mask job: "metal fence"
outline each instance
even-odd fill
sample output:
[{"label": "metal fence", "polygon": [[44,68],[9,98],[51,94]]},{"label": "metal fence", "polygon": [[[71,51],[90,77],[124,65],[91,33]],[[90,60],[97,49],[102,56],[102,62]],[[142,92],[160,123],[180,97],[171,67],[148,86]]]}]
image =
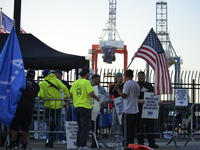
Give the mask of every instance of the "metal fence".
[{"label": "metal fence", "polygon": [[[164,100],[165,105],[168,109],[167,115],[164,119],[162,126],[162,131],[156,132],[160,135],[171,135],[172,137],[169,142],[169,143],[173,141],[176,146],[176,142],[174,138],[174,132],[178,133],[178,138],[189,138],[185,145],[187,145],[188,140],[192,140],[195,145],[198,146],[195,141],[194,137],[199,138],[200,133],[199,120],[200,112],[199,108],[200,98],[200,71],[182,71],[180,72],[170,71],[170,74],[172,81],[174,93],[175,93],[175,89],[188,89],[188,106],[175,106],[175,94],[170,94],[172,95],[166,94],[161,96],[161,100]],[[42,133],[46,133],[47,131],[43,129],[38,130],[38,131],[33,128],[35,126],[41,124],[44,118],[43,109],[43,101],[37,101],[35,108],[35,112],[33,118],[34,122],[31,131],[31,136],[37,136],[36,134]],[[96,72],[101,76],[101,86],[105,87],[107,91],[110,84],[114,84],[114,74],[118,72],[123,72],[123,70],[117,69],[100,69]],[[71,85],[77,78],[78,74],[75,69],[69,72],[64,74],[64,79],[68,81]],[[154,73],[151,69],[147,75],[146,73],[147,79],[150,83],[154,84]],[[42,73],[39,71],[36,73],[38,82],[41,80]],[[137,73],[141,70],[137,69],[139,70],[134,70],[134,80],[137,81]],[[65,131],[56,131],[56,133],[65,133]],[[105,132],[100,132],[100,136],[105,134]],[[173,107],[169,107],[169,105],[173,105]],[[107,131],[106,134],[110,134]],[[166,132],[171,131],[173,132]]]},{"label": "metal fence", "polygon": [[188,122],[188,139],[185,144],[184,146],[188,145],[187,144],[190,140],[194,143],[196,147],[200,147],[199,146],[196,142],[196,139],[199,139],[200,133],[200,103],[196,103],[198,104],[193,104],[191,107],[190,111],[191,115],[189,119],[188,120],[189,124]]},{"label": "metal fence", "polygon": [[[170,113],[174,113],[176,121],[177,122],[181,125],[182,118],[186,118],[191,115],[190,114],[190,108],[193,104],[198,103],[200,103],[200,71],[181,71],[179,72],[172,70],[169,71],[172,83],[173,89],[173,94],[165,94],[161,95],[161,100],[165,103],[170,103],[175,104],[176,94],[176,90],[179,89],[186,89],[188,93],[188,106],[175,106],[175,111]],[[114,74],[118,72],[124,73],[124,69],[98,69],[97,72],[100,76],[101,77],[101,81],[100,85],[104,87],[108,91],[110,84],[114,84]],[[147,70],[137,69],[133,69],[134,75],[133,80],[137,81],[137,73],[142,70],[146,73],[146,80],[154,85],[154,72],[153,70],[145,71]],[[71,84],[75,81],[78,76],[77,70],[72,70],[67,73],[65,71],[64,76],[64,80],[67,80]],[[38,72],[38,76],[41,76],[41,72]],[[182,132],[178,134],[182,134]]]},{"label": "metal fence", "polygon": [[[174,92],[172,93],[175,93],[175,89],[188,89],[188,94],[189,104],[200,103],[200,71],[182,71],[178,72],[173,70],[170,70],[170,75]],[[114,74],[118,72],[124,73],[123,72],[125,71],[122,69],[98,69],[97,72],[100,75],[101,79],[101,83],[100,85],[104,87],[108,90],[109,85],[114,83]],[[149,70],[148,73],[143,69],[135,69],[129,68],[133,70],[134,74],[133,80],[137,81],[137,73],[142,70],[142,71],[146,72],[146,80],[154,85],[154,72],[153,70]],[[75,79],[76,81],[77,74],[76,70],[72,70],[69,72],[64,74],[64,79],[68,81],[71,85]],[[167,103],[174,103],[175,98],[175,94],[163,94],[161,97],[161,99]]]},{"label": "metal fence", "polygon": [[[137,122],[137,137],[142,136],[148,136],[150,138],[158,138],[156,139],[162,138],[166,139],[167,145],[173,142],[176,147],[178,147],[176,141],[177,138],[179,138],[178,131],[177,127],[178,128],[175,116],[175,107],[173,104],[165,103],[164,104],[160,106],[158,119],[138,119]],[[106,137],[108,137],[112,135],[115,135],[115,139],[112,144],[116,146],[119,141],[118,136],[120,136],[119,130],[116,130],[115,133],[111,133],[108,129],[109,127],[109,123],[105,121],[105,119],[109,119],[110,112],[114,111],[111,108],[111,111],[106,111],[109,113],[105,114],[101,114],[100,121],[99,135],[98,136],[100,140],[104,145],[108,147],[109,142],[108,144],[107,138],[103,138]],[[114,106],[113,109],[115,109]],[[136,138],[135,141],[137,141]]]},{"label": "metal fence", "polygon": [[[200,71],[179,71],[179,72],[172,70],[169,71],[170,75],[174,92],[172,93],[175,93],[175,89],[186,89],[188,90],[188,94],[189,104],[200,103]],[[118,72],[124,73],[124,70],[122,69],[98,69],[97,72],[100,75],[101,79],[101,83],[100,85],[104,87],[108,90],[109,85],[114,83],[114,74]],[[133,80],[137,81],[137,73],[142,70],[142,71],[146,72],[146,80],[154,85],[154,76],[155,78],[154,71],[152,70],[147,71],[143,69],[135,69],[129,68],[132,69],[134,71],[134,75]],[[68,72],[64,72],[64,80],[68,80],[71,85],[78,77],[78,73],[77,70],[74,69]],[[175,98],[175,94],[163,94],[161,97],[162,100],[168,103],[174,103]],[[42,80],[42,71],[37,71],[36,74],[38,83],[40,80]]]},{"label": "metal fence", "polygon": [[[155,120],[150,128],[153,128],[153,131],[150,132],[145,129],[142,131],[137,133],[138,135],[141,134],[153,134],[157,136],[157,138],[165,138],[167,143],[169,145],[172,141],[177,148],[177,144],[176,139],[179,138],[183,138],[188,139],[185,145],[186,146],[191,139],[193,143],[198,147],[199,147],[196,143],[194,139],[199,138],[200,132],[200,118],[199,120],[200,112],[200,104],[194,104],[190,107],[189,108],[185,107],[177,107],[170,103],[164,103],[160,109],[159,116],[157,120]],[[30,128],[30,136],[31,138],[40,139],[46,139],[46,137],[47,133],[58,134],[66,134],[66,130],[61,130],[62,125],[61,123],[63,122],[60,122],[60,129],[58,130],[50,131],[52,130],[47,130],[49,122],[45,121],[44,109],[44,100],[41,100],[37,99],[35,103],[34,113],[33,118],[33,122]],[[102,143],[106,146],[107,146],[106,142],[107,138],[103,138],[110,136],[110,131],[111,123],[106,123],[111,120],[108,116],[111,114],[112,110],[111,108],[110,110],[106,110],[101,116],[99,122],[98,134],[97,136]],[[70,120],[75,121],[76,120],[75,113],[71,102],[69,104],[64,114],[65,114],[65,120],[72,121]],[[182,114],[178,114],[178,115],[174,112],[179,111],[179,109],[183,110],[184,112],[187,108],[191,115],[188,117],[186,117]],[[63,115],[61,111],[60,117]],[[59,118],[55,118],[56,121]],[[115,135],[118,136],[117,132]],[[96,141],[96,137],[95,135],[95,139]]]}]

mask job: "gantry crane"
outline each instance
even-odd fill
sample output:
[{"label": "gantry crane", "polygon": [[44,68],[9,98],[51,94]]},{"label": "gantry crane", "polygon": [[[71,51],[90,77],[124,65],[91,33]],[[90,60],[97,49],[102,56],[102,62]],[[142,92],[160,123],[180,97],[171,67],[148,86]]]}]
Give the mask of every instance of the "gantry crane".
[{"label": "gantry crane", "polygon": [[165,51],[168,64],[168,67],[172,66],[174,63],[175,71],[174,83],[178,83],[179,81],[179,75],[181,67],[182,61],[180,57],[178,56],[177,55],[173,47],[169,37],[168,28],[168,23],[167,2],[166,2],[162,0],[156,3],[156,33],[162,44],[163,48]]},{"label": "gantry crane", "polygon": [[[116,29],[116,6],[117,0],[109,0],[109,22],[108,20],[105,30],[104,28],[100,39],[99,44],[94,44],[93,43],[92,48],[89,52],[92,56],[92,69],[94,69],[94,72],[97,72],[97,66],[98,54],[103,54],[103,61],[107,63],[112,63],[112,61],[115,61],[115,53],[125,54],[124,55],[124,70],[126,69],[127,65],[128,53],[126,47],[126,45],[124,45],[124,41],[122,41]],[[108,35],[108,40],[104,40],[104,39],[107,33]],[[119,39],[120,40],[116,40],[116,35],[118,35]]]}]

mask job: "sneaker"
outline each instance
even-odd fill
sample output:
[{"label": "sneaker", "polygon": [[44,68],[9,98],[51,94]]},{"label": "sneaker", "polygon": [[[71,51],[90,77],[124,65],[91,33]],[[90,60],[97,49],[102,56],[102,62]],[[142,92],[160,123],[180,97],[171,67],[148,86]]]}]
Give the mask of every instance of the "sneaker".
[{"label": "sneaker", "polygon": [[15,143],[15,149],[19,148],[19,144],[17,143]]},{"label": "sneaker", "polygon": [[113,148],[114,147],[113,143],[109,143],[107,145],[109,148]]},{"label": "sneaker", "polygon": [[66,145],[68,143],[64,140],[60,141],[57,142],[63,145]]},{"label": "sneaker", "polygon": [[53,148],[53,143],[49,142],[45,144],[45,147],[49,148]]},{"label": "sneaker", "polygon": [[149,147],[152,148],[159,148],[159,146],[155,144],[150,144]]},{"label": "sneaker", "polygon": [[85,146],[83,147],[79,147],[79,150],[91,150],[93,149],[89,149],[89,148]]},{"label": "sneaker", "polygon": [[12,149],[19,148],[18,142],[17,144],[15,141],[10,141],[10,144],[5,148],[8,149]]},{"label": "sneaker", "polygon": [[25,150],[27,147],[27,143],[22,143],[22,147],[21,148]]}]

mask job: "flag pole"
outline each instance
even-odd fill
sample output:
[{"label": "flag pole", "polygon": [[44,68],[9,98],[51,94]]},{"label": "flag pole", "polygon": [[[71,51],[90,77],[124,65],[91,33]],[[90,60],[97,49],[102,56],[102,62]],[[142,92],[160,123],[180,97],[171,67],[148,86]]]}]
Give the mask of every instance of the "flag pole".
[{"label": "flag pole", "polygon": [[12,22],[13,25],[13,27],[16,31],[15,20],[16,19],[13,19],[13,24]]},{"label": "flag pole", "polygon": [[2,21],[2,8],[0,6],[0,33],[1,33]]}]

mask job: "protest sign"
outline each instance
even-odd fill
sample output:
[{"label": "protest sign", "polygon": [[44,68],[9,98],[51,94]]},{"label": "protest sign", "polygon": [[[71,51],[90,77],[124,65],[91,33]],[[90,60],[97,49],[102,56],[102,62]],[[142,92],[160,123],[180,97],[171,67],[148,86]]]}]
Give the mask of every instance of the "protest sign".
[{"label": "protest sign", "polygon": [[117,97],[119,98],[115,98],[114,101],[116,111],[120,125],[122,124],[122,120],[123,108],[123,98],[121,97]]},{"label": "protest sign", "polygon": [[188,89],[175,89],[175,106],[188,106]]},{"label": "protest sign", "polygon": [[[92,120],[95,121],[99,112],[100,108],[99,106],[99,102],[95,99],[91,97],[90,96],[90,100],[92,108]],[[93,86],[95,95],[97,95],[98,97],[99,93],[98,90],[98,86],[96,85],[97,86]]]},{"label": "protest sign", "polygon": [[65,121],[66,129],[66,133],[67,145],[67,149],[75,149],[77,148],[76,143],[77,136],[78,126],[76,121]]},{"label": "protest sign", "polygon": [[158,119],[159,108],[158,103],[160,100],[160,95],[154,95],[154,93],[150,92],[144,92],[144,96],[145,104],[143,104],[142,118],[157,119]]}]

